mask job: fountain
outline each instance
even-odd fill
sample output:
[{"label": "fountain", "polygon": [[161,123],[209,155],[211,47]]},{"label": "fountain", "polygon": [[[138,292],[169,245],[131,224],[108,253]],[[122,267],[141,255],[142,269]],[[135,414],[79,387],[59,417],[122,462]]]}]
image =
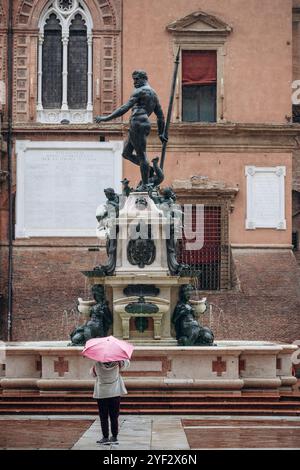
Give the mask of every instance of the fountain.
[{"label": "fountain", "polygon": [[[5,345],[5,370],[0,380],[2,395],[20,395],[28,393],[47,394],[91,390],[93,383],[89,375],[89,362],[79,354],[86,340],[92,337],[110,334],[135,343],[135,348],[131,367],[124,375],[127,387],[133,389],[161,389],[193,391],[209,390],[215,393],[227,391],[238,393],[245,389],[264,389],[279,393],[283,389],[290,389],[296,381],[291,372],[291,356],[298,347],[294,345],[254,341],[231,341],[215,340],[211,328],[199,323],[198,319],[207,309],[207,300],[193,298],[192,280],[188,266],[178,263],[176,257],[176,240],[182,228],[181,208],[176,204],[176,196],[171,188],[159,189],[164,178],[163,169],[178,63],[179,53],[176,58],[171,97],[166,125],[157,96],[148,83],[146,72],[134,71],[133,77],[136,90],[128,102],[110,115],[96,118],[98,123],[119,117],[132,108],[132,114],[128,140],[124,147],[123,156],[139,166],[141,171],[141,181],[136,189],[131,188],[127,179],[123,179],[123,194],[116,194],[112,187],[105,190],[107,201],[96,210],[98,238],[105,240],[108,258],[106,264],[94,267],[84,273],[90,284],[94,295],[94,301],[79,299],[79,310],[87,316],[85,323],[74,329],[71,334],[72,346],[66,341],[11,343]],[[148,117],[152,112],[156,113],[159,136],[163,146],[160,167],[156,157],[151,168],[146,159],[146,138],[151,130]]]},{"label": "fountain", "polygon": [[[127,195],[114,195],[114,204],[111,203],[111,199],[107,199],[106,208],[101,207],[97,211],[99,223],[98,232],[101,238],[105,233],[107,248],[109,255],[107,264],[103,266],[97,266],[93,270],[84,272],[92,286],[102,285],[105,289],[108,302],[112,306],[113,318],[112,334],[118,338],[127,339],[137,344],[141,343],[145,345],[158,344],[162,346],[177,345],[171,330],[171,316],[177,302],[180,287],[189,283],[190,277],[184,276],[187,267],[178,264],[168,245],[176,244],[174,240],[171,244],[167,235],[172,232],[170,225],[174,224],[174,193],[171,200],[162,199],[157,188],[150,187],[150,193],[133,191]],[[159,202],[155,204],[154,199]]]}]

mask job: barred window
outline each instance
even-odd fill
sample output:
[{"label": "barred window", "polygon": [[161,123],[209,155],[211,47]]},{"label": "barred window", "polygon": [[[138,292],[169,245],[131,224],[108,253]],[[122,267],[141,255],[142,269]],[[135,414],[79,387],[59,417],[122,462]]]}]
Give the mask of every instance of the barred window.
[{"label": "barred window", "polygon": [[[220,290],[221,258],[221,206],[204,206],[204,243],[202,248],[197,250],[187,250],[186,245],[190,240],[187,241],[184,236],[178,243],[177,258],[179,262],[187,264],[191,266],[190,274],[195,280],[196,287],[201,290]],[[196,231],[196,206],[192,205],[192,230]]]}]

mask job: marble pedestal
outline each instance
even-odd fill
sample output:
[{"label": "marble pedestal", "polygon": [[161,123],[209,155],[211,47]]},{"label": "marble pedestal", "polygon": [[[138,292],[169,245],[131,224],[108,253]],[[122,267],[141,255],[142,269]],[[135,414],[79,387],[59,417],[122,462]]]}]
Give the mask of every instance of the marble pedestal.
[{"label": "marble pedestal", "polygon": [[[166,251],[166,234],[165,229],[168,225],[168,221],[161,210],[157,206],[147,193],[139,192],[132,192],[126,200],[124,207],[120,210],[117,222],[119,229],[118,237],[117,258],[115,273],[118,275],[143,274],[154,275],[168,275],[169,272],[168,267]],[[142,267],[137,264],[132,264],[129,259],[128,254],[128,243],[130,239],[144,239],[149,237],[148,229],[145,227],[149,227],[151,231],[151,241],[155,249],[155,256],[152,262]]]},{"label": "marble pedestal", "polygon": [[[113,219],[112,227],[118,227],[112,236],[117,236],[116,269],[113,275],[99,276],[92,275],[89,279],[91,284],[104,284],[106,296],[113,314],[113,324],[111,333],[116,337],[146,344],[176,345],[176,342],[171,320],[174,309],[178,300],[179,286],[190,283],[190,278],[171,275],[168,268],[166,237],[169,237],[170,221],[165,213],[154,202],[147,193],[139,192],[133,192],[122,202],[117,219]],[[158,312],[150,313],[145,310],[143,313],[128,313],[128,305],[140,302],[140,296],[147,302],[154,305]],[[147,318],[149,326],[145,331],[141,332],[136,329],[134,320],[139,317]],[[128,294],[128,287],[140,286],[140,294]],[[153,291],[149,295],[148,288]]]},{"label": "marble pedestal", "polygon": [[[178,300],[178,293],[181,285],[189,283],[190,278],[175,276],[148,274],[138,272],[135,274],[120,275],[101,277],[95,277],[90,281],[94,284],[103,284],[113,313],[113,321],[112,334],[121,339],[127,339],[133,342],[142,342],[146,345],[155,343],[163,345],[176,344],[175,334],[172,328],[171,319],[174,309]],[[155,314],[128,314],[124,308],[130,303],[138,301],[138,296],[126,296],[123,291],[129,286],[140,286],[138,285],[152,286],[160,290],[156,296],[145,296],[145,301],[153,303],[158,307],[159,311]],[[140,333],[135,329],[132,320],[137,316],[145,316],[153,319],[153,324],[150,330]]]}]

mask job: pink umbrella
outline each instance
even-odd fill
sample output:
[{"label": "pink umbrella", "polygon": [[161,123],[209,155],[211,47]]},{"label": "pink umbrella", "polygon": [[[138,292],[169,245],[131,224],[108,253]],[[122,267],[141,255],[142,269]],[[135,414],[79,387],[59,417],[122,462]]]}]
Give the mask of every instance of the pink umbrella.
[{"label": "pink umbrella", "polygon": [[81,354],[87,358],[92,359],[99,362],[103,362],[120,361],[126,359],[130,359],[134,348],[132,344],[118,339],[113,336],[107,336],[109,337],[95,338],[91,339],[87,341],[85,346]]}]

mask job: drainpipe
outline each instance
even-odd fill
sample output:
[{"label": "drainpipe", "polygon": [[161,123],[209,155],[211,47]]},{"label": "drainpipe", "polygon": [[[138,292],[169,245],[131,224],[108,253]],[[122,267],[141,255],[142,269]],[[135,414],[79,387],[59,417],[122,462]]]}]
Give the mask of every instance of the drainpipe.
[{"label": "drainpipe", "polygon": [[7,87],[8,109],[8,119],[7,142],[8,170],[8,189],[9,209],[8,232],[8,241],[9,245],[8,250],[8,302],[7,325],[7,341],[12,341],[12,322],[13,290],[13,206],[12,183],[12,118],[13,96],[13,0],[9,0],[7,43]]}]

